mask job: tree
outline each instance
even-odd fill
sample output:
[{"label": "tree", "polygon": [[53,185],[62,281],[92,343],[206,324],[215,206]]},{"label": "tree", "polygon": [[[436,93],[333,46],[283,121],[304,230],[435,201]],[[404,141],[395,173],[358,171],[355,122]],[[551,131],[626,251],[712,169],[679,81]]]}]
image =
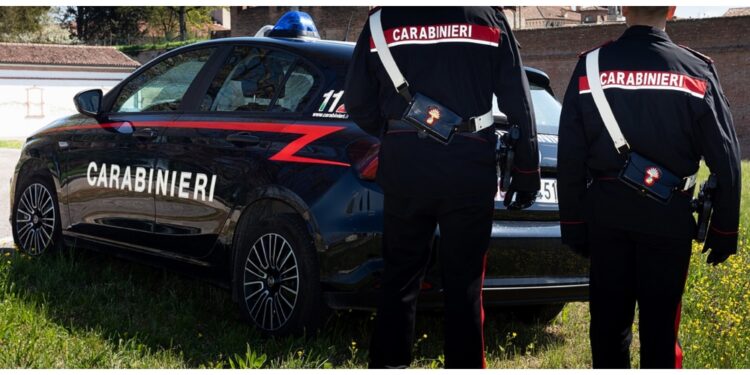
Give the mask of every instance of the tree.
[{"label": "tree", "polygon": [[187,40],[188,26],[195,28],[201,28],[212,23],[211,13],[216,7],[186,7],[182,6],[180,7],[171,7],[176,8],[180,16],[179,18],[180,26],[180,40]]},{"label": "tree", "polygon": [[67,14],[68,23],[75,22],[77,36],[79,40],[91,44],[104,44],[108,45],[119,44],[131,44],[140,40],[145,32],[145,23],[148,17],[148,9],[144,7],[113,7],[91,6],[79,6],[75,7],[68,7]]},{"label": "tree", "polygon": [[162,35],[167,40],[173,40],[177,32],[177,28],[180,26],[177,18],[177,14],[170,9],[170,7],[150,7],[148,18],[149,29],[154,30]]},{"label": "tree", "polygon": [[8,40],[25,33],[29,33],[38,32],[43,27],[41,22],[48,12],[51,7],[0,6],[0,39],[4,40]]},{"label": "tree", "polygon": [[29,30],[13,34],[6,34],[7,37],[0,38],[0,41],[28,43],[42,43],[65,44],[72,44],[74,41],[70,36],[69,30],[62,22],[59,18],[61,11],[60,7],[49,7],[49,10],[38,19],[37,27],[30,31]]},{"label": "tree", "polygon": [[172,40],[176,30],[178,33],[178,39],[183,41],[189,38],[189,29],[201,28],[211,23],[212,19],[210,14],[214,7],[197,7],[175,6],[167,7],[151,7],[149,18],[149,23],[151,27],[155,27],[164,34],[165,39]]}]

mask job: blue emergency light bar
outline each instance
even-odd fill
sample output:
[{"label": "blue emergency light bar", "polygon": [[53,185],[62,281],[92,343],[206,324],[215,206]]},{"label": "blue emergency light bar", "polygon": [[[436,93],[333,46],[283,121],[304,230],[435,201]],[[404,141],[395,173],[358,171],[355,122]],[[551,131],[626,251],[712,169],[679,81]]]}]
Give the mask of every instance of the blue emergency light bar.
[{"label": "blue emergency light bar", "polygon": [[289,11],[282,16],[271,30],[267,34],[268,37],[287,37],[289,38],[304,37],[320,38],[318,31],[313,21],[311,16],[307,13],[299,11]]}]

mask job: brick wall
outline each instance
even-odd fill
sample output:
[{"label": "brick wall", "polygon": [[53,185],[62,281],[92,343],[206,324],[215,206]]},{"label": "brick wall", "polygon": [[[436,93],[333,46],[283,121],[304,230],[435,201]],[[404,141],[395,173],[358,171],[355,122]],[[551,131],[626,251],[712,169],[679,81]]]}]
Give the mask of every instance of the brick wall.
[{"label": "brick wall", "polygon": [[[368,7],[340,6],[330,6],[324,7],[312,6],[308,7],[302,6],[297,10],[309,13],[314,20],[322,39],[355,41],[363,27],[368,15]],[[258,7],[236,7],[231,7],[232,30],[230,36],[253,36],[264,25],[273,24],[292,7],[284,6]]]},{"label": "brick wall", "polygon": [[[724,91],[729,100],[742,151],[743,158],[750,158],[750,95],[748,95],[750,84],[750,36],[747,32],[750,28],[750,16],[740,17],[712,18],[696,20],[680,20],[668,23],[667,32],[675,43],[686,45],[711,57],[716,65]],[[525,65],[532,66],[543,70],[549,74],[556,96],[561,100],[578,58],[578,54],[610,39],[617,39],[627,27],[623,24],[616,24],[515,31],[516,37],[522,45],[521,52]]]}]

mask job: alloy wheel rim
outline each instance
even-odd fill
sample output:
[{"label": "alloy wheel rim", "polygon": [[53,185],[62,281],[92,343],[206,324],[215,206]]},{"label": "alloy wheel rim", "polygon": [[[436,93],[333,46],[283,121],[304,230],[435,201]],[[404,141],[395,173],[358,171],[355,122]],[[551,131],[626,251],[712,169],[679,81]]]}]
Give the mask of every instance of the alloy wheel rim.
[{"label": "alloy wheel rim", "polygon": [[16,231],[19,243],[24,251],[31,255],[40,255],[49,246],[52,241],[56,222],[56,215],[54,203],[51,193],[45,186],[39,183],[34,183],[26,188],[19,200],[16,212]]},{"label": "alloy wheel rim", "polygon": [[253,244],[245,262],[243,283],[245,302],[251,318],[256,325],[267,331],[274,331],[283,327],[289,320],[295,309],[299,290],[299,271],[296,257],[290,243],[282,236],[276,233],[267,233],[262,236]]}]

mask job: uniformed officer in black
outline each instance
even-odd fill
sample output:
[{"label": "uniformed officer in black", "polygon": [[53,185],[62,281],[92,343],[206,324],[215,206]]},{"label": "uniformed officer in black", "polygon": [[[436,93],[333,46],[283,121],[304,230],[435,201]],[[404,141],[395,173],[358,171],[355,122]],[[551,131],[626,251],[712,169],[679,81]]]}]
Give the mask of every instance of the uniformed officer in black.
[{"label": "uniformed officer in black", "polygon": [[[495,156],[496,136],[492,126],[476,133],[460,133],[447,145],[419,135],[412,126],[400,120],[407,105],[406,99],[397,92],[372,43],[368,20],[358,40],[348,74],[344,99],[349,115],[363,130],[381,139],[377,180],[384,192],[383,298],[380,304],[370,349],[370,367],[405,367],[410,364],[413,345],[416,302],[424,274],[430,262],[431,241],[438,224],[440,233],[439,254],[442,269],[445,304],[445,366],[455,368],[484,368],[481,293],[486,250],[489,244],[497,183]],[[421,93],[435,100],[467,120],[491,110],[493,92],[497,95],[499,107],[522,131],[516,150],[515,169],[510,188],[517,192],[512,208],[523,208],[533,203],[540,183],[536,134],[528,85],[516,44],[501,9],[486,7],[396,7],[379,8],[386,41],[398,67],[408,82],[410,94]]]},{"label": "uniformed officer in black", "polygon": [[[626,155],[617,152],[592,97],[587,78],[585,52],[575,69],[565,96],[560,123],[558,161],[558,182],[563,242],[590,258],[590,335],[594,368],[626,368],[630,367],[629,348],[636,301],[639,310],[641,368],[672,368],[681,366],[682,354],[677,338],[682,297],[696,225],[689,205],[695,188],[677,191],[666,205],[644,196],[618,179],[617,175],[625,163]],[[720,263],[736,252],[740,193],[740,153],[728,101],[724,95],[713,63],[710,58],[672,42],[665,31],[666,20],[672,17],[675,7],[622,7],[628,26],[622,37],[599,48],[600,77],[606,98],[631,149],[683,178],[697,172],[701,156],[718,179],[710,230],[704,247],[710,264]]]}]

